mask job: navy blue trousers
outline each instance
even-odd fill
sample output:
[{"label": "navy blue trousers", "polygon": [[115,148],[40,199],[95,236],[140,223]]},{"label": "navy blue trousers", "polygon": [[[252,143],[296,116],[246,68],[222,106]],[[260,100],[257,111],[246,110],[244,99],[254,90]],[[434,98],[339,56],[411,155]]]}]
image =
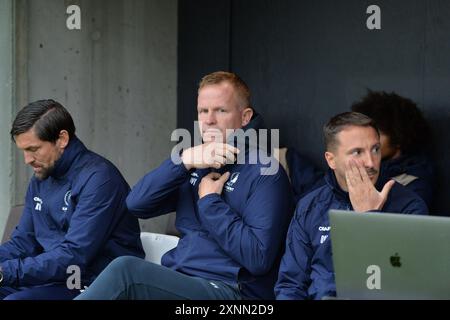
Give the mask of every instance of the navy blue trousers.
[{"label": "navy blue trousers", "polygon": [[69,290],[66,286],[66,284],[51,284],[47,285],[28,287],[21,287],[17,288],[9,287],[0,287],[0,299],[7,300],[71,300],[75,298],[80,292],[80,290]]}]

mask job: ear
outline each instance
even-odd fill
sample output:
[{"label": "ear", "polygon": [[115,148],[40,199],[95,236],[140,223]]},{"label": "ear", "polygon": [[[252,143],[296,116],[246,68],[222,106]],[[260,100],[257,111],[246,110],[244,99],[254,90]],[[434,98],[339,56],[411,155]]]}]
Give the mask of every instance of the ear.
[{"label": "ear", "polygon": [[64,149],[66,148],[68,144],[70,139],[69,138],[69,133],[65,130],[61,130],[60,134],[59,132],[59,137],[57,141],[56,142],[58,147],[62,149]]},{"label": "ear", "polygon": [[253,115],[253,109],[251,108],[245,108],[242,112],[242,127],[246,126],[250,121]]},{"label": "ear", "polygon": [[335,156],[332,152],[327,151],[326,153],[325,151],[325,158],[329,167],[333,170],[335,170],[336,169]]}]

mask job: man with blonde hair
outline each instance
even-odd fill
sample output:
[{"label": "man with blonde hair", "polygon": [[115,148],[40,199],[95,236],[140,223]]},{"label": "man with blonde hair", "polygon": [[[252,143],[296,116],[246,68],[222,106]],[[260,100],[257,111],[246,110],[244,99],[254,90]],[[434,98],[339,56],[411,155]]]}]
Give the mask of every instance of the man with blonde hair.
[{"label": "man with blonde hair", "polygon": [[250,156],[257,150],[250,149],[241,150],[232,145],[228,138],[235,130],[253,128],[258,121],[258,117],[250,106],[250,93],[246,84],[237,75],[226,72],[215,72],[204,77],[199,86],[197,112],[203,144],[183,150],[179,159],[167,159],[161,166],[144,176],[132,190],[126,201],[129,209],[138,218],[150,218],[176,211],[176,226],[182,235],[177,247],[165,254],[159,266],[135,257],[122,257],[112,262],[99,277],[78,299],[274,299],[273,288],[275,283],[285,235],[293,209],[288,178],[282,168],[270,175],[261,175],[262,164],[235,163],[237,154],[244,153]]}]

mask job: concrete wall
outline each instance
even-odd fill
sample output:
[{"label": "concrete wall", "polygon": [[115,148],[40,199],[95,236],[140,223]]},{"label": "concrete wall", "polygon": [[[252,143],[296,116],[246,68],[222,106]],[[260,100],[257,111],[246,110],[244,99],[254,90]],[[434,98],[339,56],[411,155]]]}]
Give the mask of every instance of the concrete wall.
[{"label": "concrete wall", "polygon": [[12,114],[12,108],[14,100],[14,69],[13,65],[14,47],[14,8],[12,0],[1,0],[0,3],[0,93],[0,161],[1,165],[0,176],[0,235],[4,228],[12,202],[12,194],[11,190],[13,178],[12,177],[12,171],[13,157],[12,148],[9,136],[9,131]]},{"label": "concrete wall", "polygon": [[[131,186],[146,173],[160,164],[170,153],[171,148],[170,135],[176,126],[177,36],[177,0],[97,0],[93,1],[25,0],[21,10],[27,12],[27,19],[21,22],[24,30],[22,50],[26,53],[26,66],[22,68],[21,77],[26,77],[27,82],[23,84],[22,101],[32,101],[51,97],[62,103],[72,113],[77,129],[77,134],[87,147],[111,160],[119,168]],[[17,199],[23,198],[31,172],[22,165],[23,157],[19,156],[17,164],[16,187]],[[81,30],[68,30],[66,7],[75,3],[81,7]],[[143,229],[158,232],[164,232],[167,216],[142,222]]]}]

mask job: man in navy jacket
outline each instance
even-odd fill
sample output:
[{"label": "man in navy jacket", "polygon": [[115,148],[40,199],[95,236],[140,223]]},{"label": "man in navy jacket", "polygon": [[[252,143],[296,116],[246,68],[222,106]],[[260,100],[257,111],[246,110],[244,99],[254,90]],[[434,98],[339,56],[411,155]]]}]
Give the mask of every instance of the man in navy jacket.
[{"label": "man in navy jacket", "polygon": [[12,234],[10,240],[0,246],[0,297],[10,300],[27,299],[73,299],[85,285],[89,285],[111,260],[124,254],[143,257],[138,220],[127,212],[125,201],[130,188],[115,166],[104,158],[88,150],[75,135],[75,128],[72,118],[65,108],[53,100],[41,100],[30,104],[19,112],[13,124],[11,135],[18,148],[23,150],[25,162],[33,168],[34,174],[28,186],[23,213],[19,224]]},{"label": "man in navy jacket", "polygon": [[411,214],[428,214],[428,208],[421,198],[401,185],[392,180],[383,185],[378,182],[381,158],[380,149],[380,135],[373,121],[365,115],[354,112],[349,112],[333,117],[324,128],[326,150],[325,157],[330,169],[325,179],[326,184],[310,193],[300,200],[289,228],[286,244],[286,250],[281,263],[278,280],[275,289],[277,299],[320,299],[326,296],[332,296],[336,295],[330,238],[329,239],[330,228],[328,211],[332,209],[351,210],[359,212],[376,211]]},{"label": "man in navy jacket", "polygon": [[[88,289],[76,299],[274,299],[273,291],[286,233],[293,210],[292,196],[287,176],[281,166],[270,174],[262,174],[265,166],[259,160],[252,165],[249,161],[260,148],[237,148],[230,144],[230,130],[247,129],[258,122],[250,105],[250,93],[245,83],[233,73],[215,72],[204,77],[200,84],[198,94],[198,116],[203,144],[184,150],[180,159],[168,159],[161,166],[147,174],[133,188],[127,199],[127,204],[131,212],[139,218],[149,218],[176,211],[176,227],[182,234],[178,246],[164,255],[161,262],[162,266],[134,258],[119,258],[112,262]],[[246,159],[242,162],[235,162],[237,153]]]}]

